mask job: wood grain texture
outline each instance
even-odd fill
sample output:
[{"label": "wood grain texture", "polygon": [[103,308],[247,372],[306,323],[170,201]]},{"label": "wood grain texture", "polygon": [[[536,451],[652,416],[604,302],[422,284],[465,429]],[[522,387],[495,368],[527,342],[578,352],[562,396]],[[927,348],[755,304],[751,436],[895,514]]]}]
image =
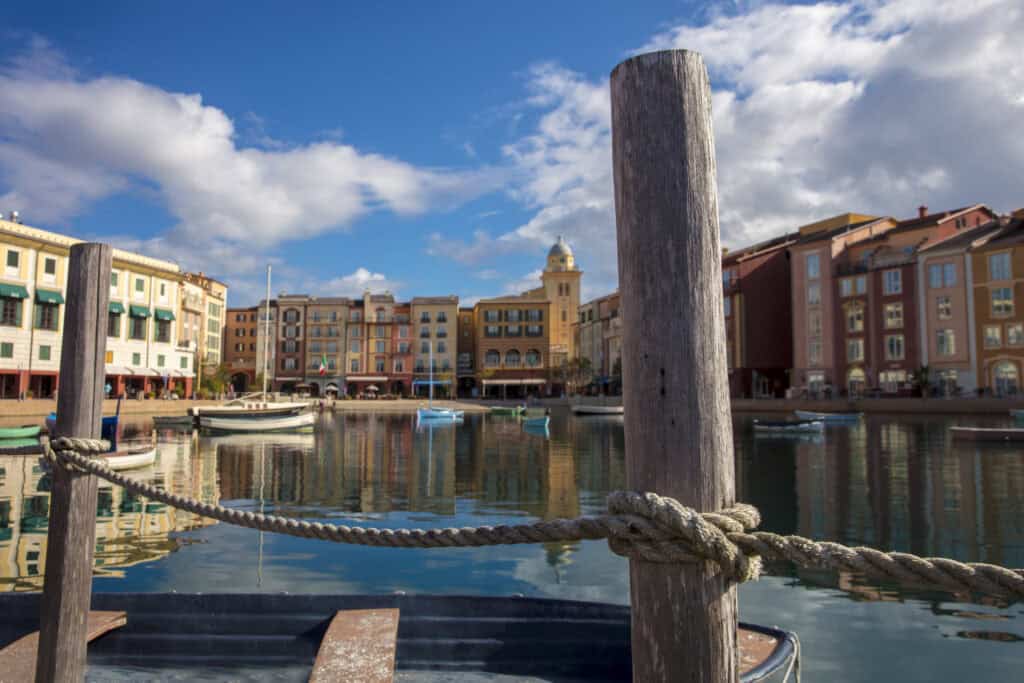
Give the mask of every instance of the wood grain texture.
[{"label": "wood grain texture", "polygon": [[[94,476],[54,467],[44,585],[41,603],[40,633],[35,680],[39,682],[82,680],[84,676],[95,537],[95,517],[97,501],[97,480]],[[112,248],[106,244],[85,243],[74,245],[70,251],[67,291],[64,314],[56,429],[57,435],[100,438],[105,375],[105,349]]]},{"label": "wood grain texture", "polygon": [[335,614],[320,645],[309,681],[313,683],[325,683],[337,681],[359,681],[365,683],[389,683],[393,680],[395,663],[399,610],[395,609],[342,610]]},{"label": "wood grain texture", "polygon": [[[623,373],[627,478],[630,489],[669,495],[700,511],[718,510],[734,503],[734,469],[721,276],[716,177],[709,82],[703,60],[698,53],[680,50],[644,54],[622,62],[611,74],[613,151],[619,272],[623,321]],[[634,681],[726,682],[738,679],[736,590],[708,564],[678,566],[630,560]]]},{"label": "wood grain texture", "polygon": [[[35,679],[39,632],[32,632],[0,650],[0,683],[22,683]],[[86,632],[87,641],[91,641],[110,631],[125,625],[127,620],[125,611],[93,611],[88,613]]]}]

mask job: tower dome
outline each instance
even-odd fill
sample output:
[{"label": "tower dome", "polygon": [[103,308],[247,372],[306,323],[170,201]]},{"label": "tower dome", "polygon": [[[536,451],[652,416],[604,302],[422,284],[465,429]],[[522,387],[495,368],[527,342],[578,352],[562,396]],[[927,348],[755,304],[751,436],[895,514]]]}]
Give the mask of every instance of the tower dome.
[{"label": "tower dome", "polygon": [[547,270],[552,271],[574,270],[574,256],[569,244],[565,241],[563,237],[559,236],[557,242],[550,248],[547,260]]}]

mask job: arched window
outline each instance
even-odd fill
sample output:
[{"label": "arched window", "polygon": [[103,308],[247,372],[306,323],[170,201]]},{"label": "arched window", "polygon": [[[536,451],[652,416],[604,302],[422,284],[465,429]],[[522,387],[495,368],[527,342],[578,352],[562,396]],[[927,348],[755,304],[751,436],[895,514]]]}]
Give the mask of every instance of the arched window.
[{"label": "arched window", "polygon": [[525,358],[525,363],[527,367],[538,367],[541,363],[541,355],[539,351],[534,349],[526,351]]},{"label": "arched window", "polygon": [[520,354],[517,350],[513,349],[506,352],[505,357],[505,367],[520,367],[521,358]]},{"label": "arched window", "polygon": [[848,391],[852,394],[859,394],[864,391],[866,384],[866,376],[864,370],[859,367],[854,367],[849,370],[847,377],[847,385]]},{"label": "arched window", "polygon": [[1002,361],[995,365],[993,369],[993,388],[998,395],[1016,394],[1020,389],[1020,377],[1017,365],[1011,361]]},{"label": "arched window", "polygon": [[500,366],[501,356],[499,352],[495,350],[488,350],[485,355],[485,367],[496,367]]}]

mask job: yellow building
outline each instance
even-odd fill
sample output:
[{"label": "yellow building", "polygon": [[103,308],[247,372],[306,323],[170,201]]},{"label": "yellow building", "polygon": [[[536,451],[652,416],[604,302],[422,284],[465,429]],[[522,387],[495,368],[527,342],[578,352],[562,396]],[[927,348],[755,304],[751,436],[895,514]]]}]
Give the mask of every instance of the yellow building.
[{"label": "yellow building", "polygon": [[577,269],[572,250],[561,236],[549,251],[545,268],[541,276],[542,286],[524,293],[525,298],[548,300],[551,306],[551,318],[548,322],[548,329],[551,346],[550,351],[552,367],[558,367],[577,355],[573,324],[577,321],[581,298],[580,291],[581,280],[583,272]]}]

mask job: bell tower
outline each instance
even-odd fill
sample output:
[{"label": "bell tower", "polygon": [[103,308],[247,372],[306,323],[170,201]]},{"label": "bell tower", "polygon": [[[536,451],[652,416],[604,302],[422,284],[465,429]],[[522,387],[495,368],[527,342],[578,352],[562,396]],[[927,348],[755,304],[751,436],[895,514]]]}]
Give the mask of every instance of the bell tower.
[{"label": "bell tower", "polygon": [[541,276],[545,296],[551,304],[550,308],[552,319],[548,322],[553,366],[557,366],[561,361],[575,358],[576,352],[572,325],[577,321],[580,302],[580,288],[582,272],[576,267],[572,250],[566,241],[560,236],[549,252],[545,269]]}]

